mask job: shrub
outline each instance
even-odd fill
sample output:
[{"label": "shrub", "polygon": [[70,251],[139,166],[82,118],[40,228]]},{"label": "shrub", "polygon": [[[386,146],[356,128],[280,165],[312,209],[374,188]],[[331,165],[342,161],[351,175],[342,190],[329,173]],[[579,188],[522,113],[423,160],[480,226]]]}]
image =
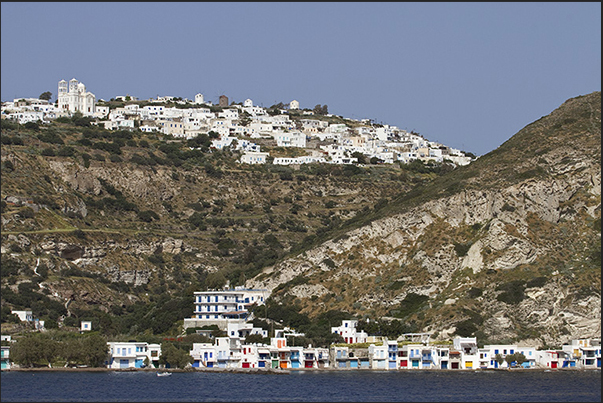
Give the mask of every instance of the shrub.
[{"label": "shrub", "polygon": [[55,152],[54,149],[50,148],[45,148],[41,151],[41,155],[44,156],[55,156]]},{"label": "shrub", "polygon": [[479,297],[483,295],[483,291],[481,288],[473,287],[468,291],[467,295],[471,298],[475,298]]},{"label": "shrub", "polygon": [[458,257],[462,257],[466,255],[468,252],[473,243],[474,242],[458,243],[454,242],[454,248],[458,256]]},{"label": "shrub", "polygon": [[495,289],[498,291],[504,291],[497,296],[497,300],[503,302],[510,304],[516,304],[520,302],[526,297],[524,292],[526,285],[523,280],[514,280],[500,285]]},{"label": "shrub", "polygon": [[7,172],[12,172],[14,171],[14,167],[13,163],[9,160],[7,160],[3,163],[4,167],[4,170]]}]

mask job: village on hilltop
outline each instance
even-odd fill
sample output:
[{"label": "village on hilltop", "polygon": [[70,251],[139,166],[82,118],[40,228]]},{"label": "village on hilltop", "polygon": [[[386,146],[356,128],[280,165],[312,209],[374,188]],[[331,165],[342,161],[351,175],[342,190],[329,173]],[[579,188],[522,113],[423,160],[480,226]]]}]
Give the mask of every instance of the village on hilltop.
[{"label": "village on hilltop", "polygon": [[[250,98],[241,103],[229,103],[228,96],[220,95],[218,106],[204,100],[203,94],[195,94],[194,101],[171,96],[163,96],[148,100],[146,105],[141,107],[137,98],[128,95],[115,97],[112,101],[122,101],[124,106],[111,108],[105,100],[96,101],[95,95],[87,90],[84,84],[74,78],[69,81],[61,80],[58,84],[58,95],[55,104],[49,103],[50,93],[45,93],[48,99],[28,98],[19,98],[3,103],[1,109],[2,119],[11,119],[20,123],[35,122],[48,123],[60,117],[70,117],[77,113],[95,119],[90,123],[108,130],[138,130],[148,133],[160,133],[180,139],[190,139],[202,134],[213,133],[212,147],[216,149],[230,148],[241,152],[240,162],[247,164],[264,164],[291,165],[313,163],[349,164],[358,163],[358,155],[363,155],[367,161],[390,164],[397,161],[408,163],[414,160],[439,163],[446,161],[459,166],[470,164],[474,155],[435,142],[426,140],[423,136],[385,124],[375,124],[369,119],[356,120],[328,114],[327,106],[317,105],[314,110],[306,109],[300,110],[299,101],[293,100],[287,105],[280,103],[276,107],[266,108],[255,105]],[[293,157],[270,157],[269,152],[263,152],[260,145],[254,143],[251,139],[269,139],[276,147],[297,147],[305,150],[306,155]],[[330,123],[322,118],[339,118],[338,123]],[[308,143],[313,140],[319,145],[315,148],[309,148]],[[290,116],[295,114],[305,118],[292,120]]]}]

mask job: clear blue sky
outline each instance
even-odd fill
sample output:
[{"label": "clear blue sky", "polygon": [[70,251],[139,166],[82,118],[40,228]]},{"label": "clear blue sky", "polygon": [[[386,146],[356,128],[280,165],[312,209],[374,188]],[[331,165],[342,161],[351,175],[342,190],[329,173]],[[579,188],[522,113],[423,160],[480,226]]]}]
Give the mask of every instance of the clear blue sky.
[{"label": "clear blue sky", "polygon": [[278,3],[221,2],[203,3],[132,2],[85,3],[1,2],[1,101],[22,97],[36,97],[48,90],[56,97],[58,80],[77,78],[98,98],[107,99],[128,94],[144,100],[161,94],[192,99],[197,92],[216,104],[221,93],[239,103],[248,98],[264,107],[297,99],[303,109],[326,104],[330,113],[357,119],[367,118],[418,132],[428,139],[480,155],[495,149],[526,125],[551,112],[569,98],[601,90],[601,2],[419,3],[392,2]]}]

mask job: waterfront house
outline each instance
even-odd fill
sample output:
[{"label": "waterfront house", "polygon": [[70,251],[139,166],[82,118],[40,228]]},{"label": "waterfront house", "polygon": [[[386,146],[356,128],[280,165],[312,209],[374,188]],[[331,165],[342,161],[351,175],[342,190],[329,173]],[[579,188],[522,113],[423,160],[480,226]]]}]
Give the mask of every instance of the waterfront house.
[{"label": "waterfront house", "polygon": [[538,350],[536,353],[536,363],[541,366],[548,368],[555,369],[560,367],[559,362],[560,361],[559,356],[559,351],[553,350]]},{"label": "waterfront house", "polygon": [[517,352],[517,345],[504,345],[500,344],[498,345],[485,345],[484,349],[489,351],[488,356],[489,354],[490,362],[489,368],[509,368],[508,362],[504,361],[500,364],[496,361],[496,356],[500,355],[504,360],[507,355],[511,355]]},{"label": "waterfront house", "polygon": [[388,354],[386,341],[385,339],[381,345],[377,345],[371,344],[368,349],[369,355],[370,364],[370,368],[375,369],[386,369],[388,364],[387,365],[388,359]]},{"label": "waterfront house", "polygon": [[399,354],[399,358],[400,362],[399,367],[403,369],[419,369],[423,368],[423,357],[422,350],[424,346],[423,344],[414,343],[412,344],[407,344],[401,347]]},{"label": "waterfront house", "polygon": [[193,359],[192,367],[195,368],[205,367],[208,368],[212,368],[217,365],[217,358],[215,346],[211,343],[193,343],[192,350],[190,350],[190,354]]},{"label": "waterfront house", "polygon": [[3,370],[11,368],[10,355],[10,350],[11,336],[7,335],[2,335],[2,344],[0,354],[0,368]]},{"label": "waterfront house", "polygon": [[461,352],[461,368],[467,369],[471,369],[479,367],[479,354],[477,344],[477,339],[474,337],[462,337],[458,336],[453,339],[453,348]]},{"label": "waterfront house", "polygon": [[568,354],[568,358],[562,363],[562,367],[570,366],[571,367],[576,366],[587,369],[597,368],[601,368],[601,343],[600,339],[577,339],[569,341],[570,343],[562,346],[562,350]]},{"label": "waterfront house", "polygon": [[517,346],[516,351],[516,353],[524,354],[525,360],[521,365],[524,368],[530,368],[535,367],[536,363],[536,348],[534,347],[523,347]]},{"label": "waterfront house", "polygon": [[349,355],[349,347],[345,346],[346,347],[339,346],[335,346],[331,348],[331,355],[330,360],[333,364],[335,368],[349,368],[353,365],[349,362],[355,360],[357,364],[357,361],[354,357],[350,358]]},{"label": "waterfront house", "polygon": [[159,363],[159,358],[161,354],[161,346],[158,344],[150,344],[146,342],[108,342],[109,352],[108,358],[105,365],[109,368],[142,368],[146,366],[157,368]]},{"label": "waterfront house", "polygon": [[462,353],[460,351],[456,350],[450,350],[449,353],[449,369],[454,370],[461,369],[462,357],[461,358]]},{"label": "waterfront house", "polygon": [[449,355],[450,349],[447,347],[438,347],[436,351],[437,351],[437,355],[440,369],[448,369],[449,367]]},{"label": "waterfront house", "polygon": [[387,347],[388,360],[387,365],[387,369],[397,369],[398,365],[397,363],[398,353],[398,344],[396,340],[386,340],[384,343]]}]

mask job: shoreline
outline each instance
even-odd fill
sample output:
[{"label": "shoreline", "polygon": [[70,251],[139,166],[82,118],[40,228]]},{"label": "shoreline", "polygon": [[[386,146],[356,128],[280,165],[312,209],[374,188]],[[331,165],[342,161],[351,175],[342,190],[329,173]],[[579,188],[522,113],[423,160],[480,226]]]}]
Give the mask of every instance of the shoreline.
[{"label": "shoreline", "polygon": [[535,372],[566,372],[589,371],[600,371],[602,368],[558,368],[554,369],[546,368],[515,368],[511,369],[505,368],[463,369],[401,369],[390,370],[379,368],[293,368],[284,369],[264,368],[221,368],[217,367],[211,368],[188,368],[184,369],[178,368],[117,368],[95,367],[38,367],[28,368],[14,367],[0,370],[2,373],[7,372],[160,372],[183,373],[205,372],[228,373],[261,374],[273,374],[284,375],[293,372],[347,372],[351,371],[370,372]]}]

